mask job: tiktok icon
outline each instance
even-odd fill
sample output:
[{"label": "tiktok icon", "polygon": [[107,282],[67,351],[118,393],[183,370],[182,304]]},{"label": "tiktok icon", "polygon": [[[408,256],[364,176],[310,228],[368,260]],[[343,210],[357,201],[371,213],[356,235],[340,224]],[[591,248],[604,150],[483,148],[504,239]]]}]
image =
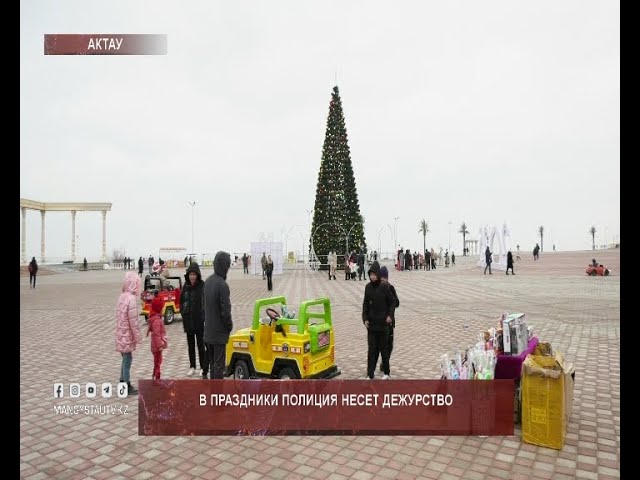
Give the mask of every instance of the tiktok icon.
[{"label": "tiktok icon", "polygon": [[126,398],[128,395],[128,384],[125,382],[119,382],[117,388],[117,394],[119,398]]}]

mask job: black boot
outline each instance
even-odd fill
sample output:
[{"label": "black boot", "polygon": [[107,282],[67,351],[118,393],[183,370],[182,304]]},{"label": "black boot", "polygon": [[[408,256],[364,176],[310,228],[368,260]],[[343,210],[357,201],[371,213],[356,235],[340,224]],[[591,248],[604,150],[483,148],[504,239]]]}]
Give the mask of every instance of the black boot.
[{"label": "black boot", "polygon": [[138,394],[138,391],[130,382],[127,383],[128,387],[128,395],[134,395]]}]

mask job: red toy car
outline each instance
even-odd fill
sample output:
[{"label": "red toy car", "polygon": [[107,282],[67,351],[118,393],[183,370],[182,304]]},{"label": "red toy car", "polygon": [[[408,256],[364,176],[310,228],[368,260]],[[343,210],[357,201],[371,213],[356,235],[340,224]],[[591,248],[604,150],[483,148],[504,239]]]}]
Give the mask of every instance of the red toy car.
[{"label": "red toy car", "polygon": [[587,275],[594,276],[607,276],[611,273],[609,269],[602,265],[598,264],[590,264],[586,269],[586,271]]},{"label": "red toy car", "polygon": [[163,315],[165,324],[170,325],[175,319],[175,315],[180,313],[180,298],[182,287],[182,277],[168,277],[168,278],[152,276],[145,277],[144,290],[141,294],[142,306],[142,310],[141,315],[145,316],[145,321],[147,321],[150,313],[152,300],[157,296],[162,299],[164,304],[161,313]]}]

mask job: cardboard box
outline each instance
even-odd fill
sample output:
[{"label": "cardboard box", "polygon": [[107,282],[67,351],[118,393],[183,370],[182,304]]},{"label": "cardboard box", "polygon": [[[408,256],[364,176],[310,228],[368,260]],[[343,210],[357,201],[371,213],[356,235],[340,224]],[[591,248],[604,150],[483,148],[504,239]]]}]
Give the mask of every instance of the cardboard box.
[{"label": "cardboard box", "polygon": [[571,417],[573,406],[574,393],[575,379],[575,369],[573,363],[567,363],[565,366],[565,413],[567,425],[569,422]]},{"label": "cardboard box", "polygon": [[511,340],[511,325],[508,320],[504,320],[502,328],[503,336],[503,352],[507,355],[511,355],[511,347],[512,349]]},{"label": "cardboard box", "polygon": [[526,323],[522,323],[516,327],[516,334],[518,354],[524,352],[528,347],[529,338],[528,331]]},{"label": "cardboard box", "polygon": [[517,355],[527,348],[519,349],[518,338],[518,330],[521,324],[526,324],[526,317],[524,313],[517,313],[515,314],[509,314],[503,321],[502,328],[503,326],[503,349],[505,354],[512,355]]},{"label": "cardboard box", "polygon": [[528,355],[523,364],[521,385],[522,421],[522,440],[527,443],[557,449],[562,449],[564,445],[567,424],[571,415],[573,398],[573,365],[565,363],[564,356],[559,352],[552,356]]}]

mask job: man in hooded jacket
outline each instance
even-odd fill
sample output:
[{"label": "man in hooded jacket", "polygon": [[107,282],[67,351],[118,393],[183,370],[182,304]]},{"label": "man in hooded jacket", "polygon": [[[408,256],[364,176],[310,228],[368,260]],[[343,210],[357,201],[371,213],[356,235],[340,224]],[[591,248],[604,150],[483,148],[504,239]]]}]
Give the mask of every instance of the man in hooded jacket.
[{"label": "man in hooded jacket", "polygon": [[373,379],[378,358],[381,354],[382,360],[383,379],[389,379],[390,374],[389,359],[389,327],[392,323],[396,302],[395,298],[390,290],[389,285],[381,282],[380,267],[378,262],[374,260],[368,272],[370,282],[366,284],[362,310],[362,320],[368,331],[368,358],[367,375],[369,379]]},{"label": "man in hooded jacket", "polygon": [[211,379],[223,379],[226,365],[226,348],[233,325],[231,314],[230,291],[226,279],[228,271],[231,265],[231,258],[228,252],[218,251],[214,259],[214,273],[205,280],[203,300],[205,317],[204,328],[204,337],[209,356]]},{"label": "man in hooded jacket", "polygon": [[196,342],[198,349],[198,355],[202,378],[207,378],[209,369],[209,360],[207,356],[204,341],[204,315],[202,304],[204,284],[198,264],[194,262],[188,268],[185,275],[185,284],[180,296],[180,310],[183,321],[183,328],[187,338],[190,369],[187,375],[190,376],[194,375],[196,367],[195,354]]}]

